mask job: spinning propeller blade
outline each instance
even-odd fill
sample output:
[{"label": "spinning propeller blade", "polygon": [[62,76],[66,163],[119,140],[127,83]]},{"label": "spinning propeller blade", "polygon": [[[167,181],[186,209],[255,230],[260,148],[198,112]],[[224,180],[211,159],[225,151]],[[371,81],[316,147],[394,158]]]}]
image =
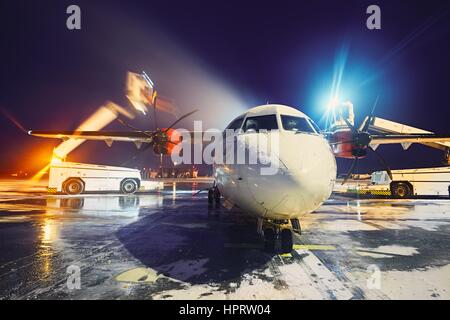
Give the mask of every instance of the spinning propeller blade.
[{"label": "spinning propeller blade", "polygon": [[360,131],[365,132],[367,131],[374,117],[374,112],[378,103],[379,97],[378,95],[372,107],[371,113],[370,114],[365,123],[363,122],[360,127]]},{"label": "spinning propeller blade", "polygon": [[150,144],[151,143],[147,144],[136,152],[134,155],[124,162],[121,164],[124,165],[133,160],[134,160],[140,155],[147,150],[153,146],[154,145]]},{"label": "spinning propeller blade", "polygon": [[348,180],[351,176],[358,163],[359,159],[359,157],[355,157],[349,170],[343,182],[342,183],[343,186]]},{"label": "spinning propeller blade", "polygon": [[198,111],[198,109],[196,109],[186,114],[179,118],[166,129],[165,128],[164,133],[166,133],[182,120],[190,116]]},{"label": "spinning propeller blade", "polygon": [[360,150],[369,149],[375,154],[379,161],[385,169],[392,181],[392,173],[387,163],[382,156],[371,147],[370,143],[372,139],[368,131],[370,125],[373,120],[375,110],[379,99],[378,95],[373,105],[369,116],[364,119],[367,121],[363,121],[358,130],[344,117],[342,117],[345,122],[352,132],[353,137],[352,141],[346,141],[330,143],[332,145],[336,145],[350,143],[355,144],[356,142],[358,148],[355,153],[355,157],[350,169],[347,174],[342,184],[345,184],[352,174],[356,167],[359,160]]},{"label": "spinning propeller blade", "polygon": [[369,145],[368,149],[372,151],[377,157],[379,161],[386,170],[391,180],[393,180],[393,176],[391,171],[387,163],[381,155],[375,150],[371,147]]}]

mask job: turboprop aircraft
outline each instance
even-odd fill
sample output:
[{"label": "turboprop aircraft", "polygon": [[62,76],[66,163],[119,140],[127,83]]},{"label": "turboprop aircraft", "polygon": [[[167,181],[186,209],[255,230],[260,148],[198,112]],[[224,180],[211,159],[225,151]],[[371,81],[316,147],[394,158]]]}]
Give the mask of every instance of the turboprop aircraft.
[{"label": "turboprop aircraft", "polygon": [[[259,135],[269,139],[274,135],[278,135],[272,148],[277,148],[277,164],[276,171],[266,175],[261,173],[268,164],[256,163],[239,163],[232,161],[218,162],[214,164],[215,184],[208,196],[218,201],[222,196],[226,207],[236,207],[258,219],[258,232],[265,236],[267,248],[272,249],[281,245],[282,252],[291,252],[293,243],[291,229],[300,233],[299,217],[316,209],[331,195],[336,176],[336,164],[331,147],[314,122],[305,114],[293,108],[281,105],[264,105],[251,109],[234,119],[226,129],[235,130],[234,138],[226,141],[233,146],[227,146],[226,151],[239,149],[251,159],[258,151]],[[120,120],[122,124],[133,130],[132,132],[83,131],[74,132],[64,131],[29,131],[30,135],[50,138],[69,139],[104,140],[109,146],[114,141],[124,141],[147,145],[140,150],[151,148],[158,154],[168,154],[179,141],[174,139],[174,127],[180,120],[194,113],[192,112],[179,119],[168,128],[154,131],[142,131]]]},{"label": "turboprop aircraft", "polygon": [[[226,150],[240,150],[250,158],[260,156],[259,138],[263,137],[270,141],[273,135],[278,135],[271,148],[276,147],[277,169],[269,174],[262,174],[262,170],[268,168],[267,163],[238,163],[230,160],[214,163],[214,186],[209,191],[209,201],[220,201],[221,196],[227,208],[236,207],[257,219],[257,230],[265,239],[266,249],[284,252],[291,252],[293,244],[292,231],[301,233],[299,218],[303,215],[313,212],[331,195],[336,178],[337,171],[335,157],[353,157],[356,163],[360,157],[364,157],[367,149],[374,151],[370,144],[439,142],[450,141],[450,136],[438,136],[433,134],[379,135],[370,135],[366,130],[366,124],[371,122],[369,118],[359,130],[355,128],[346,117],[342,118],[348,128],[342,131],[335,131],[332,136],[323,134],[314,122],[305,114],[294,108],[282,105],[271,104],[254,107],[231,121],[227,128],[235,131],[233,139],[226,140]],[[157,154],[170,154],[174,146],[181,142],[176,137],[174,127],[179,121],[194,113],[190,112],[165,129],[158,129],[154,131],[142,131],[120,120],[122,124],[134,131],[130,132],[84,131],[73,132],[63,131],[29,131],[29,135],[51,138],[68,139],[103,140],[109,145],[114,141],[122,141],[133,142],[137,145],[146,144],[140,152],[150,148]]]},{"label": "turboprop aircraft", "polygon": [[[375,153],[390,174],[387,164],[375,150],[378,145],[389,143],[437,143],[450,142],[450,136],[438,136],[434,134],[369,134],[368,129],[373,120],[374,106],[370,115],[357,129],[354,125],[353,106],[347,103],[348,108],[340,110],[334,127],[325,132],[320,130],[310,117],[295,108],[276,104],[270,104],[251,108],[231,121],[224,133],[232,131],[231,139],[224,139],[224,152],[215,152],[213,164],[215,181],[213,187],[208,190],[208,201],[219,203],[223,197],[223,205],[228,208],[238,207],[242,212],[257,218],[257,232],[265,238],[266,249],[290,253],[293,245],[292,231],[301,233],[300,217],[315,210],[331,195],[336,178],[337,171],[335,157],[355,159],[345,181],[350,177],[359,159],[365,157],[368,149]],[[178,119],[167,128],[157,129],[151,131],[141,130],[118,118],[119,122],[131,131],[110,132],[106,131],[28,131],[30,135],[41,137],[63,139],[102,140],[110,147],[114,141],[134,142],[139,150],[132,158],[149,149],[159,155],[163,154],[170,155],[183,140],[174,128],[179,122],[198,110],[194,110]],[[128,73],[127,97],[135,108],[145,114],[149,105],[156,113],[158,98],[154,84],[145,73],[140,74]],[[237,161],[234,155],[244,155],[243,161]],[[258,159],[253,163],[250,159]]]}]

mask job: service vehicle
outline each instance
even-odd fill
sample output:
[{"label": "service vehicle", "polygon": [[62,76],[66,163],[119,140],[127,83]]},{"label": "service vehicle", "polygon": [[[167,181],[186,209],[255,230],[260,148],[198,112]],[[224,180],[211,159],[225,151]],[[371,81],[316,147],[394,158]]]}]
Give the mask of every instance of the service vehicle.
[{"label": "service vehicle", "polygon": [[441,196],[450,197],[450,166],[445,167],[425,168],[396,170],[392,170],[392,180],[389,176],[386,171],[379,171],[372,173],[371,181],[372,185],[389,186],[392,196],[396,198],[407,198],[415,196]]},{"label": "service vehicle", "polygon": [[133,194],[137,192],[154,191],[163,189],[163,183],[156,181],[146,181],[142,180],[140,171],[136,169],[121,167],[91,164],[76,163],[70,162],[53,163],[50,167],[49,174],[48,192],[53,193],[62,193],[70,195],[75,195],[87,192],[121,192],[125,194]]}]

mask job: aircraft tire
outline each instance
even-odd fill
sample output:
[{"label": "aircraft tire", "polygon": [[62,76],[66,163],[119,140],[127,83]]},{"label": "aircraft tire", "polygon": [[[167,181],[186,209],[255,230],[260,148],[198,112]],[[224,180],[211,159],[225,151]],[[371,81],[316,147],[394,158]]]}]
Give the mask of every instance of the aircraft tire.
[{"label": "aircraft tire", "polygon": [[219,206],[221,197],[219,189],[216,186],[214,189],[213,196],[214,194],[214,199],[217,206],[218,204]]},{"label": "aircraft tire", "polygon": [[208,191],[208,203],[211,204],[214,202],[214,192],[213,188],[210,188]]},{"label": "aircraft tire", "polygon": [[287,253],[291,253],[293,249],[293,238],[292,231],[289,229],[283,229],[281,232],[281,249],[283,254]]},{"label": "aircraft tire", "polygon": [[274,230],[272,228],[268,228],[264,230],[265,249],[265,250],[269,252],[274,252],[275,250],[275,241],[276,239]]}]

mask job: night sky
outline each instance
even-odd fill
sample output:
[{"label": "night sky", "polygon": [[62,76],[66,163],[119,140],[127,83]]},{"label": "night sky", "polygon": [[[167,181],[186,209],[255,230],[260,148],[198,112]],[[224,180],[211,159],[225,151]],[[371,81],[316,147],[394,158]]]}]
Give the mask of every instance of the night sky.
[{"label": "night sky", "polygon": [[[281,103],[295,107],[311,116],[319,125],[331,87],[336,57],[343,52],[348,53],[342,81],[342,98],[353,101],[358,123],[368,113],[376,97],[380,97],[376,112],[377,116],[444,134],[450,134],[450,2],[446,1],[217,1],[65,1],[61,0],[45,1],[2,0],[0,6],[1,53],[0,108],[11,115],[27,129],[41,130],[74,129],[108,99],[122,105],[127,103],[124,93],[125,75],[128,70],[138,72],[145,70],[156,82],[161,92],[175,100],[182,113],[199,107],[199,112],[180,126],[190,129],[194,120],[204,120],[204,126],[223,128],[234,117],[248,108],[265,103]],[[48,163],[53,148],[60,141],[26,136],[6,116],[0,116],[1,136],[0,172],[36,171]],[[119,165],[135,151],[134,144],[116,143],[109,149],[104,142],[87,142],[68,156],[68,160]],[[378,149],[393,168],[403,168],[440,165],[442,153],[417,144],[404,153],[399,145],[382,146]],[[72,32],[66,28],[66,8],[71,4],[80,5],[82,30]],[[381,7],[382,30],[366,29],[366,7],[374,3]],[[136,167],[153,166],[159,159],[149,152],[130,165]],[[133,124],[143,129],[153,129],[153,119],[142,116],[134,120]],[[360,171],[369,171],[381,168],[373,157],[362,161]],[[159,126],[167,125],[175,119],[170,115],[158,115]],[[339,171],[344,172],[351,162],[339,160]],[[106,129],[124,129],[115,122]]]}]

